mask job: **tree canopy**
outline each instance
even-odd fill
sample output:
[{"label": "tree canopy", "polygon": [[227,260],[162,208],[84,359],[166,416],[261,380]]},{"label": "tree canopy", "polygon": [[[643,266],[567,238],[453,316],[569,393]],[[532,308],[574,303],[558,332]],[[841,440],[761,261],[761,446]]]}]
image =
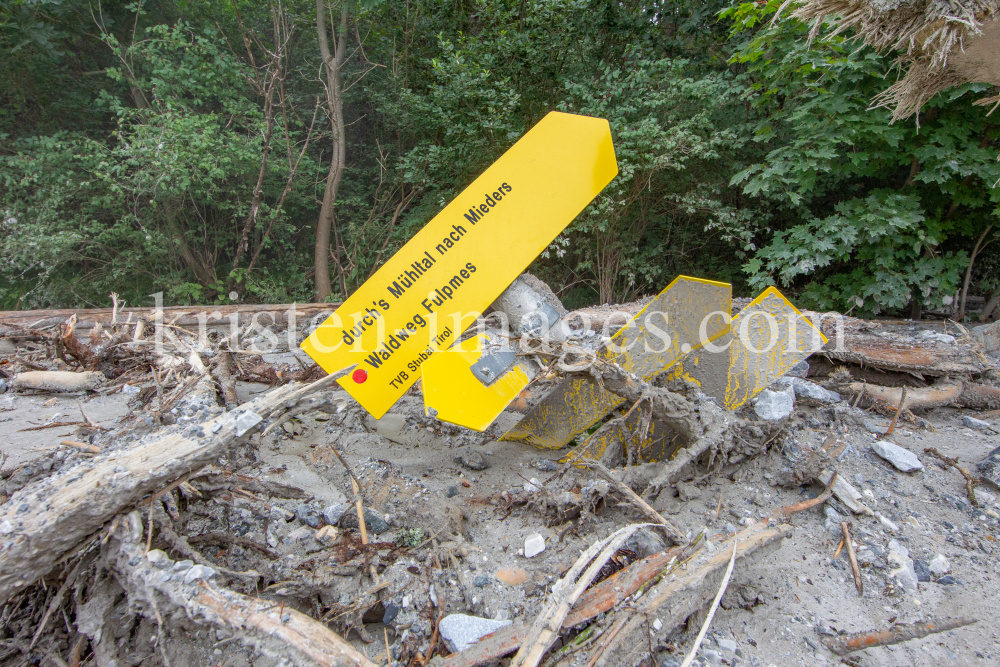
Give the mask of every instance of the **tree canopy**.
[{"label": "tree canopy", "polygon": [[[332,300],[346,296],[541,117],[553,110],[605,117],[611,125],[621,173],[532,266],[571,306],[620,301],[659,291],[679,272],[732,282],[737,293],[749,296],[774,283],[802,306],[866,314],[905,314],[953,303],[962,289],[972,254],[994,239],[1000,179],[997,120],[972,102],[994,92],[989,84],[954,85],[928,100],[919,119],[891,123],[891,111],[868,107],[893,78],[894,56],[851,41],[853,34],[787,17],[771,22],[781,2],[735,4],[678,0],[438,0],[218,3],[199,0],[93,3],[80,0],[0,0],[0,120],[0,308],[106,305],[111,290],[138,304],[162,290],[168,303],[310,300],[316,291],[315,235],[339,133],[317,30],[317,8],[332,50],[344,46],[337,93],[342,107],[343,167],[333,203],[328,268]],[[971,264],[969,293],[987,295],[1000,288],[1000,259],[988,251]]]}]

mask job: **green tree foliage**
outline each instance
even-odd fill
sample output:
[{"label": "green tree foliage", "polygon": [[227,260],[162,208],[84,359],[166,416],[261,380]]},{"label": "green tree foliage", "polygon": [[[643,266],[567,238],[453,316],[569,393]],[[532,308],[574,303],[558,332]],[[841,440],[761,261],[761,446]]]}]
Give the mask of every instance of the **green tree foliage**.
[{"label": "green tree foliage", "polygon": [[[971,106],[971,87],[953,89],[932,100],[920,121],[889,125],[887,112],[867,107],[891,76],[892,62],[822,30],[810,44],[805,26],[791,20],[768,24],[779,2],[727,5],[717,0],[403,0],[353,3],[342,80],[347,162],[337,195],[331,249],[331,282],[338,298],[350,292],[549,110],[602,116],[611,123],[621,174],[532,266],[573,305],[622,300],[657,291],[679,272],[730,281],[744,295],[776,283],[803,305],[875,314],[941,305],[960,288],[975,240],[995,220],[998,166],[994,118]],[[332,147],[312,2],[232,4],[190,0],[142,4],[0,0],[0,44],[10,55],[0,66],[0,307],[105,304],[110,290],[143,304],[151,292],[166,291],[168,302],[226,300],[233,287],[241,300],[302,301],[311,295],[315,229]],[[974,266],[972,293],[983,293],[1000,283],[995,255],[985,253]],[[265,82],[280,52],[280,75],[269,99]],[[339,4],[328,0],[332,30],[339,30]]]},{"label": "green tree foliage", "polygon": [[723,16],[734,21],[733,35],[740,43],[733,60],[743,65],[749,100],[758,114],[754,139],[769,149],[765,157],[735,174],[731,182],[762,203],[750,237],[763,243],[746,266],[754,289],[771,284],[800,287],[804,304],[825,309],[851,309],[867,314],[897,312],[915,300],[917,305],[936,307],[954,298],[969,261],[968,252],[981,232],[994,223],[1000,196],[996,141],[1000,129],[993,119],[971,104],[981,86],[965,85],[937,96],[926,106],[919,123],[891,123],[889,110],[869,108],[872,99],[886,87],[893,63],[843,36],[830,37],[825,29],[810,43],[807,26],[792,20],[766,25],[780,4],[774,0],[766,4],[744,3],[725,11]]}]

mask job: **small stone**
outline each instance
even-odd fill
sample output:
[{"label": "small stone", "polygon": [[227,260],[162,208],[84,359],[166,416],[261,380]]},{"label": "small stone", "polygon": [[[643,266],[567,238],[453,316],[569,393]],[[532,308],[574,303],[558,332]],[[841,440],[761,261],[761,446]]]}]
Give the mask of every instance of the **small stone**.
[{"label": "small stone", "polygon": [[252,411],[242,412],[236,419],[235,424],[236,437],[242,437],[251,429],[261,423],[264,419],[259,415]]},{"label": "small stone", "polygon": [[489,582],[489,577],[485,575],[478,575],[473,581],[473,585],[480,588],[485,587]]},{"label": "small stone", "polygon": [[828,624],[821,620],[816,626],[816,630],[818,634],[826,636],[837,636],[837,632],[831,628]]},{"label": "small stone", "polygon": [[194,561],[187,559],[179,561],[173,564],[172,570],[178,572],[183,571],[189,569],[194,566]]},{"label": "small stone", "polygon": [[320,518],[320,513],[308,505],[302,504],[297,507],[296,512],[296,516],[299,521],[314,529],[319,528],[321,523]]},{"label": "small stone", "polygon": [[0,534],[7,535],[13,533],[15,529],[12,523],[8,520],[3,520],[5,521],[0,522]]},{"label": "small stone", "polygon": [[719,652],[712,650],[704,650],[702,653],[702,657],[707,660],[710,665],[716,666],[720,665],[722,661],[722,656]]},{"label": "small stone", "polygon": [[965,426],[972,429],[984,432],[995,431],[994,427],[988,422],[967,415],[963,415],[962,420]]},{"label": "small stone", "polygon": [[470,647],[484,637],[511,623],[508,619],[503,621],[488,619],[460,614],[450,614],[440,621],[439,628],[442,637],[452,652],[460,652]]},{"label": "small stone", "polygon": [[519,569],[504,569],[498,570],[495,574],[496,578],[503,583],[510,586],[516,586],[528,581],[528,573],[523,569],[517,568]]},{"label": "small stone", "polygon": [[902,589],[910,593],[916,593],[918,589],[918,579],[914,568],[913,561],[909,558],[908,551],[895,540],[891,540],[889,546],[889,553],[888,558],[889,562],[895,566],[890,572],[890,576],[894,577]]},{"label": "small stone", "polygon": [[661,620],[657,618],[653,620],[652,626],[655,631],[659,631],[662,629],[663,625]]},{"label": "small stone", "polygon": [[383,624],[389,624],[394,620],[400,611],[400,607],[390,602],[384,602],[384,613],[382,621]]},{"label": "small stone", "polygon": [[842,398],[839,393],[829,390],[813,382],[802,379],[794,378],[790,378],[790,383],[797,398],[801,398],[824,405],[829,405],[841,402]]},{"label": "small stone", "polygon": [[536,478],[531,478],[528,483],[524,485],[524,490],[529,493],[533,493],[541,490],[542,486],[540,481]]},{"label": "small stone", "polygon": [[956,584],[964,586],[963,582],[952,575],[946,575],[937,579],[936,583],[943,585],[954,585]]},{"label": "small stone", "polygon": [[339,533],[338,529],[331,525],[326,525],[319,529],[315,534],[315,539],[322,544],[327,545],[331,545],[337,540]]},{"label": "small stone", "polygon": [[794,407],[794,390],[790,387],[783,391],[774,391],[766,389],[759,394],[754,405],[755,412],[760,419],[767,421],[778,421],[786,418],[791,414]]},{"label": "small stone", "polygon": [[153,549],[146,553],[146,558],[150,563],[155,565],[160,562],[164,559],[168,558],[166,553],[164,551],[157,549]]},{"label": "small stone", "polygon": [[880,513],[876,513],[876,516],[882,525],[886,528],[892,532],[898,532],[899,528],[896,524],[882,514]]},{"label": "small stone", "polygon": [[459,495],[459,491],[455,485],[449,487],[446,493],[446,498],[451,498]]},{"label": "small stone", "polygon": [[454,457],[455,462],[471,470],[479,471],[488,468],[490,465],[481,452],[471,448],[462,448],[457,451]]},{"label": "small stone", "polygon": [[807,361],[803,360],[791,367],[785,374],[786,376],[799,378],[803,379],[807,377],[810,367]]},{"label": "small stone", "polygon": [[913,562],[914,570],[916,574],[918,582],[923,583],[927,583],[931,581],[931,571],[927,563],[922,560],[914,560]]},{"label": "small stone", "polygon": [[545,472],[552,472],[558,470],[559,466],[554,462],[548,459],[541,458],[534,461],[534,467],[539,470]]},{"label": "small stone", "polygon": [[930,562],[929,567],[930,572],[939,577],[947,574],[951,572],[951,567],[947,557],[941,554],[937,554]]},{"label": "small stone", "polygon": [[541,553],[545,550],[545,539],[538,533],[533,533],[525,539],[524,548],[524,556],[527,558],[531,558]]},{"label": "small stone", "polygon": [[324,521],[331,526],[337,525],[345,513],[350,507],[347,503],[340,503],[324,508],[322,513]]},{"label": "small stone", "polygon": [[892,443],[884,441],[877,441],[871,445],[873,452],[889,462],[900,471],[907,472],[923,469],[923,465],[914,453],[904,448]]},{"label": "small stone", "polygon": [[314,535],[314,531],[307,526],[300,526],[288,534],[285,539],[285,543],[294,543],[306,540]]},{"label": "small stone", "polygon": [[725,650],[735,653],[738,647],[737,643],[735,641],[728,639],[720,639],[717,643],[719,647]]},{"label": "small stone", "polygon": [[202,579],[206,580],[215,575],[215,571],[211,568],[200,564],[197,564],[188,569],[185,574],[183,580],[185,584],[190,584]]},{"label": "small stone", "polygon": [[[368,532],[380,534],[386,531],[389,527],[387,522],[373,511],[365,507],[363,512]],[[356,510],[343,513],[339,525],[344,528],[355,529],[359,528]]]}]

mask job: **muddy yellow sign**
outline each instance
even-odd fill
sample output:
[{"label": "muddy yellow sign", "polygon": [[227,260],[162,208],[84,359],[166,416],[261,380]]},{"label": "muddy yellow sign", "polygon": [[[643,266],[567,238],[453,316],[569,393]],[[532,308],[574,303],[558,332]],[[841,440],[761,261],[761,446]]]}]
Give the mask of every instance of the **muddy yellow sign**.
[{"label": "muddy yellow sign", "polygon": [[548,114],[421,230],[338,309],[305,340],[301,347],[329,374],[356,364],[357,368],[338,382],[372,415],[379,419],[417,379],[423,362],[448,346],[555,238],[618,173],[608,121],[601,119],[554,112]]}]

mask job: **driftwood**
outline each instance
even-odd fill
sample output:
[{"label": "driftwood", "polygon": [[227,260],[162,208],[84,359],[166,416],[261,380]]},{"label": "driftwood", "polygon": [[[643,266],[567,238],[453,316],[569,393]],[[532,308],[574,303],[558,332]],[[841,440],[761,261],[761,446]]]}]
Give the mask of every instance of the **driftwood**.
[{"label": "driftwood", "polygon": [[[306,402],[315,410],[325,406],[324,397],[311,395],[329,385],[337,376],[332,376],[311,385],[287,385],[263,394],[231,412],[220,414],[196,428],[172,426],[161,430],[126,449],[107,452],[64,468],[19,490],[0,509],[0,603],[47,574],[63,557],[116,516],[133,508],[146,497],[215,461],[240,437],[244,437],[268,419],[276,418]],[[206,392],[215,393],[207,378],[200,383]],[[27,505],[31,510],[19,512],[21,505]]]},{"label": "driftwood", "polygon": [[18,374],[14,380],[12,388],[17,391],[31,390],[55,392],[80,392],[96,389],[106,378],[101,372],[39,371],[29,371]]},{"label": "driftwood", "polygon": [[[568,630],[587,622],[602,613],[611,613],[640,589],[648,591],[633,608],[623,608],[617,626],[604,634],[596,649],[600,654],[600,664],[635,664],[624,658],[632,651],[645,651],[647,644],[645,618],[654,616],[663,620],[664,633],[682,623],[693,613],[710,602],[717,591],[732,554],[732,546],[710,552],[703,540],[648,557],[613,575],[584,593],[561,623],[561,629]],[[493,662],[519,649],[529,637],[528,627],[520,622],[499,630],[470,648],[446,659],[440,667],[475,667]],[[768,553],[779,545],[781,539],[790,536],[792,527],[786,524],[770,527],[760,522],[737,533],[739,560]],[[631,636],[633,646],[624,640]],[[610,657],[621,654],[621,660]]]},{"label": "driftwood", "polygon": [[553,586],[545,605],[532,625],[527,631],[524,642],[511,662],[511,667],[536,667],[541,661],[545,654],[558,637],[563,624],[571,608],[598,574],[608,560],[626,541],[635,532],[644,526],[640,524],[634,524],[620,529],[606,539],[596,543],[588,548],[564,576]]},{"label": "driftwood", "polygon": [[921,376],[961,376],[981,373],[991,368],[991,362],[973,345],[946,342],[930,337],[919,338],[905,333],[883,330],[879,323],[841,316],[821,316],[815,313],[805,313],[809,317],[822,318],[821,329],[829,340],[820,353],[834,360],[883,370],[909,373]]},{"label": "driftwood", "polygon": [[110,539],[104,549],[104,555],[128,595],[131,604],[138,607],[147,618],[160,618],[180,610],[193,620],[230,634],[260,653],[278,662],[296,667],[376,667],[368,659],[326,626],[304,614],[269,600],[245,596],[202,580],[186,583],[174,577],[168,578],[166,569],[157,569],[146,557],[142,522],[139,512],[135,511],[110,532]]},{"label": "driftwood", "polygon": [[[1000,408],[1000,388],[967,381],[948,380],[939,382],[930,387],[918,388],[907,388],[904,407],[911,410],[924,410],[953,405],[979,410]],[[903,399],[903,389],[854,382],[843,388],[848,392],[879,401],[894,409],[898,409]]]},{"label": "driftwood", "polygon": [[897,624],[886,630],[852,634],[834,638],[825,641],[826,646],[837,655],[844,655],[851,652],[881,646],[892,645],[977,623],[977,619],[960,618],[956,619],[947,619],[939,622],[931,621],[908,624]]},{"label": "driftwood", "polygon": [[[183,328],[198,327],[203,320],[211,327],[229,327],[230,316],[237,315],[237,323],[242,328],[250,327],[255,316],[262,325],[273,324],[265,314],[272,314],[274,326],[287,326],[290,322],[289,314],[293,314],[297,324],[305,322],[317,316],[332,313],[341,304],[337,303],[318,303],[314,304],[232,305],[202,306],[172,306],[162,308],[163,321]],[[76,330],[92,329],[95,325],[108,325],[112,323],[113,308],[94,309],[71,309],[12,311],[0,311],[0,337],[6,335],[4,329],[42,329],[62,324],[73,315],[77,317]],[[117,313],[117,322],[131,321],[135,322],[140,318],[152,319],[155,313],[153,308],[118,308]]]},{"label": "driftwood", "polygon": [[[616,573],[594,586],[581,596],[569,614],[562,623],[563,630],[568,630],[587,622],[602,613],[610,611],[662,573],[674,562],[684,559],[691,548],[678,547],[647,557]],[[507,654],[514,653],[524,642],[528,629],[522,622],[518,621],[495,632],[469,648],[445,659],[441,667],[473,667],[495,661]]]},{"label": "driftwood", "polygon": [[[678,564],[654,587],[642,597],[634,609],[624,610],[619,627],[607,633],[596,649],[594,664],[599,667],[637,663],[648,649],[647,618],[655,617],[661,620],[665,632],[681,624],[692,614],[706,606],[716,594],[732,556],[732,546],[721,545],[713,554],[703,547],[689,560]],[[779,546],[782,539],[791,535],[791,525],[768,526],[764,524],[756,524],[737,533],[737,559],[744,563],[748,557],[759,557]]]}]

